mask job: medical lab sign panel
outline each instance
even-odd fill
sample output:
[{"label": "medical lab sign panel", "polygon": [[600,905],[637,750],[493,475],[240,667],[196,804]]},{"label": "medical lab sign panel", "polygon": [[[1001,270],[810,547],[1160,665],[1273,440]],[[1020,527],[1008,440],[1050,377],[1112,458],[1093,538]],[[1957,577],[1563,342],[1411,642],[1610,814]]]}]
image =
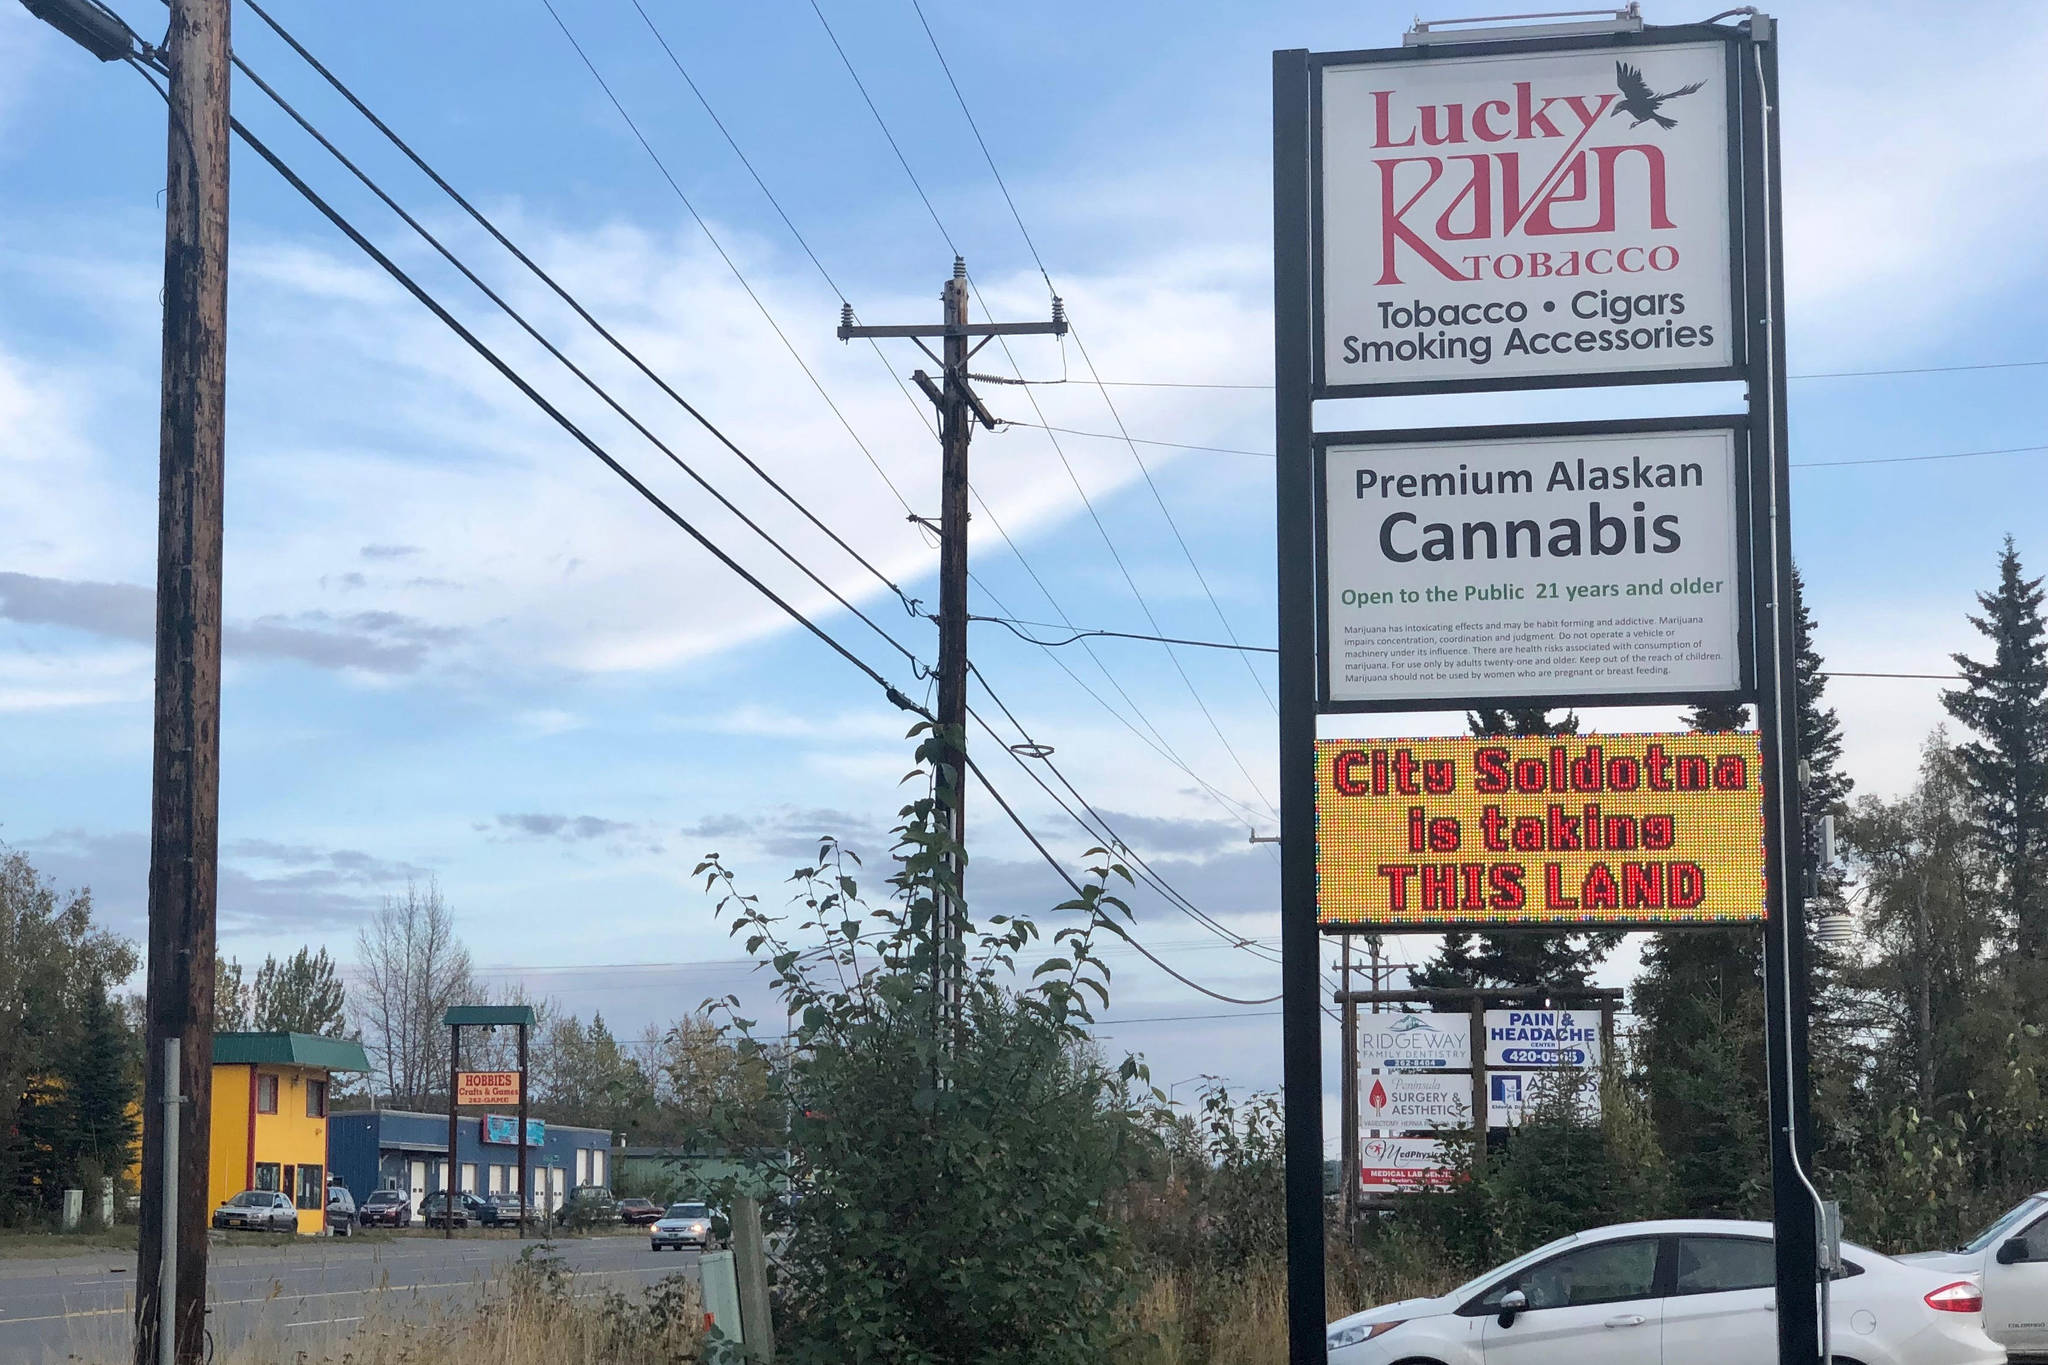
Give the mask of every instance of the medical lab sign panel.
[{"label": "medical lab sign panel", "polygon": [[1728,45],[1704,42],[1415,57],[1414,51],[1333,55],[1320,68],[1319,118],[1315,121],[1318,387],[1323,394],[1703,378],[1739,363],[1730,102],[1734,82]]},{"label": "medical lab sign panel", "polygon": [[1486,439],[1383,433],[1326,436],[1320,449],[1318,550],[1322,616],[1321,705],[1326,710],[1430,709],[1486,702],[1682,700],[1741,691],[1750,672],[1744,627],[1746,461],[1741,430],[1726,419],[1683,419],[1658,423],[1608,423],[1512,428]]},{"label": "medical lab sign panel", "polygon": [[1425,1071],[1470,1068],[1472,1055],[1471,1022],[1469,1014],[1401,1013],[1372,1013],[1361,1015],[1358,1024],[1358,1053],[1362,1067],[1398,1071]]},{"label": "medical lab sign panel", "polygon": [[456,1104],[463,1105],[517,1106],[520,1096],[520,1073],[516,1071],[493,1071],[489,1072],[461,1072],[457,1074]]},{"label": "medical lab sign panel", "polygon": [[1563,1010],[1491,1010],[1484,1015],[1487,1068],[1544,1067],[1584,1068],[1600,1065],[1599,1012]]},{"label": "medical lab sign panel", "polygon": [[1360,1149],[1361,1180],[1364,1190],[1412,1190],[1447,1185],[1458,1179],[1458,1173],[1444,1144],[1439,1139],[1373,1138],[1362,1141]]},{"label": "medical lab sign panel", "polygon": [[[1680,733],[1518,738],[1459,737],[1401,740],[1318,740],[1316,747],[1317,918],[1324,931],[1495,929],[1512,926],[1651,929],[1684,924],[1725,925],[1761,922],[1765,915],[1763,780],[1759,739],[1754,733]],[[1487,1042],[1490,1063],[1509,1066],[1586,1065],[1578,1038],[1552,1045],[1529,1022],[1526,1036]],[[1453,1015],[1372,1016],[1410,1029],[1451,1027]],[[1378,1033],[1363,1065],[1388,1066]]]},{"label": "medical lab sign panel", "polygon": [[1371,1130],[1388,1129],[1397,1131],[1466,1128],[1471,1125],[1472,1095],[1468,1075],[1419,1072],[1372,1075],[1364,1080],[1360,1113],[1362,1125]]}]

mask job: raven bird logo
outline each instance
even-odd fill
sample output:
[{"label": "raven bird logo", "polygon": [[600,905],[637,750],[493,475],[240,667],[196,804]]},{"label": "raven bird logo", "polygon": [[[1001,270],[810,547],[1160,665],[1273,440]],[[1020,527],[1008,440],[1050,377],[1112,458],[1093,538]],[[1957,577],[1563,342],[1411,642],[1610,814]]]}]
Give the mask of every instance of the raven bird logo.
[{"label": "raven bird logo", "polygon": [[1666,130],[1675,127],[1676,121],[1660,113],[1661,106],[1670,100],[1699,91],[1704,85],[1703,81],[1690,84],[1664,94],[1654,94],[1639,69],[1624,62],[1616,62],[1617,87],[1622,98],[1610,116],[1631,115],[1631,129],[1651,120]]}]

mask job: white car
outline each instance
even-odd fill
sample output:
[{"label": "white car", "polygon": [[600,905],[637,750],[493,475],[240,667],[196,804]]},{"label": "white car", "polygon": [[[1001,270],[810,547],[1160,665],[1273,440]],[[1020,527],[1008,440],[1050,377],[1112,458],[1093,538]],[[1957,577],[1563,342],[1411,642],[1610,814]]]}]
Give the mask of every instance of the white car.
[{"label": "white car", "polygon": [[[1777,1359],[1772,1231],[1767,1223],[1714,1220],[1669,1220],[1605,1227],[1555,1241],[1437,1298],[1404,1301],[1346,1317],[1328,1328],[1329,1365],[1745,1365]],[[1980,1289],[1972,1277],[1901,1264],[1881,1254],[1843,1244],[1847,1272],[1831,1284],[1832,1347],[1837,1365],[2004,1365],[2006,1353],[1984,1330]]]},{"label": "white car", "polygon": [[688,1245],[704,1250],[714,1249],[717,1241],[713,1211],[704,1203],[682,1202],[669,1205],[662,1217],[650,1226],[650,1250],[657,1252],[672,1247],[679,1251]]},{"label": "white car", "polygon": [[2048,1190],[2022,1201],[1965,1245],[1951,1251],[1916,1253],[1897,1258],[1904,1263],[1952,1274],[1978,1276],[1982,1286],[1986,1331],[2009,1350],[2014,1360],[2048,1360]]}]

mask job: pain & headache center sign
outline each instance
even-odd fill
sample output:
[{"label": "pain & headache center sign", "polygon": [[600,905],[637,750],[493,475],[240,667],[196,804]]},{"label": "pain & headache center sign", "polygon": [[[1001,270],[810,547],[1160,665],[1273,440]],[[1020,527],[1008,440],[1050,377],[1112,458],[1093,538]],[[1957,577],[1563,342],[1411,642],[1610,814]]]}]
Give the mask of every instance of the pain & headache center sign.
[{"label": "pain & headache center sign", "polygon": [[1322,702],[1325,710],[1423,709],[1431,702],[1533,697],[1692,698],[1736,691],[1748,672],[1743,648],[1744,472],[1739,430],[1729,425],[1654,429],[1599,422],[1562,434],[1424,440],[1368,435],[1327,437],[1320,456],[1318,539],[1323,619]]},{"label": "pain & headache center sign", "polygon": [[1756,733],[1685,734],[1517,738],[1464,737],[1399,740],[1318,740],[1316,747],[1316,846],[1319,922],[1323,930],[1493,928],[1513,926],[1634,927],[1762,922],[1766,915],[1762,757]]}]

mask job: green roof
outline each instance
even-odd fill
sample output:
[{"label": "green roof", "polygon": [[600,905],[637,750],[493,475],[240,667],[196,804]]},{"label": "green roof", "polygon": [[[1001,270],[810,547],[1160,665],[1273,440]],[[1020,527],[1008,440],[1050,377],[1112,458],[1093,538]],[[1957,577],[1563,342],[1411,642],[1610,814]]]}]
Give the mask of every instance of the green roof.
[{"label": "green roof", "polygon": [[446,1010],[443,1023],[449,1025],[474,1026],[505,1025],[523,1025],[532,1026],[535,1022],[535,1011],[531,1006],[512,1005],[508,1006],[452,1006]]},{"label": "green roof", "polygon": [[358,1041],[287,1032],[230,1032],[214,1034],[212,1059],[215,1064],[255,1064],[292,1065],[336,1071],[366,1072],[370,1069],[362,1044]]}]

